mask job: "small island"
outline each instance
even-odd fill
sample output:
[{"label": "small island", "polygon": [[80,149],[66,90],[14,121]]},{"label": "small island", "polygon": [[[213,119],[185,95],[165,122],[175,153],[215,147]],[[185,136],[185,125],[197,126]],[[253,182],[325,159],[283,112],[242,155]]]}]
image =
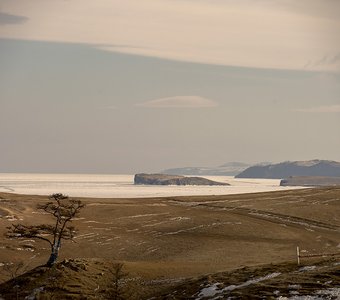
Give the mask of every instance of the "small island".
[{"label": "small island", "polygon": [[148,174],[143,173],[139,174],[136,174],[134,178],[134,184],[137,185],[179,185],[184,186],[188,185],[221,186],[228,186],[231,184],[226,183],[218,182],[210,180],[205,178],[199,177],[189,177],[177,175],[157,174]]}]

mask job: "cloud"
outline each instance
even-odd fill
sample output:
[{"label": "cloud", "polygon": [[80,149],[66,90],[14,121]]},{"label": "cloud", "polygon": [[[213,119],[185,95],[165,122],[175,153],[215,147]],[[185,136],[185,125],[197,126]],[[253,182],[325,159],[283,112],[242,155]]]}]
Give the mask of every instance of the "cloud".
[{"label": "cloud", "polygon": [[314,61],[310,61],[305,65],[305,69],[307,69],[311,67],[322,67],[335,65],[339,65],[340,68],[340,51],[339,53],[332,55],[325,55],[320,59]]},{"label": "cloud", "polygon": [[327,106],[323,106],[315,107],[300,109],[295,109],[294,111],[298,112],[309,113],[340,113],[340,105],[331,105]]},{"label": "cloud", "polygon": [[10,14],[6,13],[0,12],[0,25],[16,24],[20,24],[25,22],[29,19],[27,17],[15,15]]},{"label": "cloud", "polygon": [[5,22],[12,24],[25,21],[23,15],[30,19],[20,26],[0,26],[0,38],[32,40],[52,41],[109,46],[97,47],[103,50],[176,60],[218,65],[297,70],[303,69],[307,62],[317,62],[327,53],[327,64],[322,63],[307,65],[306,71],[327,71],[340,72],[337,56],[340,47],[339,38],[340,20],[337,15],[340,5],[339,0],[227,0],[150,0],[146,1],[130,0],[104,0],[100,1],[86,0],[59,1],[51,0],[32,0],[28,1],[16,0],[9,0],[0,5],[2,9],[14,15],[4,14]]},{"label": "cloud", "polygon": [[172,96],[174,97],[169,97],[151,100],[143,103],[138,104],[135,106],[154,108],[202,108],[215,107],[219,104],[218,103],[210,99],[205,98],[198,96]]}]

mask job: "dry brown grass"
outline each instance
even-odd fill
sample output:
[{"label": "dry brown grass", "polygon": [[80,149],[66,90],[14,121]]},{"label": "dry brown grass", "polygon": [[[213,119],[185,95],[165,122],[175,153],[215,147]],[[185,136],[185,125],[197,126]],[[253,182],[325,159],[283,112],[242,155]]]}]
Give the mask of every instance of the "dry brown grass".
[{"label": "dry brown grass", "polygon": [[[308,253],[325,253],[340,252],[340,188],[318,188],[310,189],[226,196],[206,196],[127,199],[108,199],[80,198],[86,205],[79,218],[74,223],[80,232],[74,243],[64,243],[61,249],[61,258],[76,258],[116,260],[125,262],[129,272],[149,280],[171,280],[225,271],[245,266],[295,261],[295,250],[297,245]],[[0,193],[1,201],[0,236],[5,232],[5,228],[13,222],[22,222],[29,224],[49,222],[49,216],[39,213],[36,209],[36,204],[48,201],[47,197]],[[49,248],[42,242],[10,240],[4,238],[0,240],[1,261],[8,261],[19,257],[34,266],[45,263],[48,258]],[[30,243],[34,248],[24,248]]]}]

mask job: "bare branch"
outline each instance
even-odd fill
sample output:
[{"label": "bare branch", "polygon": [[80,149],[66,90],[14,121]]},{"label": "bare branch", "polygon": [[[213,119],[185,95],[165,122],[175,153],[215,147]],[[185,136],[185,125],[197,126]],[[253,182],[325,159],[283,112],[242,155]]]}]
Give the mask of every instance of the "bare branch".
[{"label": "bare branch", "polygon": [[32,226],[29,226],[21,224],[12,224],[12,226],[8,227],[8,231],[5,235],[9,238],[27,238],[40,239],[46,241],[52,246],[52,242],[46,237],[44,236],[50,235],[53,231],[53,227],[49,225],[45,224]]}]

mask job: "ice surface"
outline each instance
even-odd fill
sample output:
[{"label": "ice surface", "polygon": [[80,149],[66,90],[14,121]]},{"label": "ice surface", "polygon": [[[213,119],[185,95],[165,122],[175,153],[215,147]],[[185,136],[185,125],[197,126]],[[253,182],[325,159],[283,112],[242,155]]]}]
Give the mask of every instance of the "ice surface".
[{"label": "ice surface", "polygon": [[107,175],[85,174],[24,174],[0,173],[0,192],[8,192],[22,194],[49,195],[53,193],[63,193],[72,196],[84,197],[113,198],[157,197],[176,196],[199,195],[215,195],[236,194],[294,189],[300,187],[279,187],[280,180],[274,179],[236,179],[231,176],[206,176],[204,177],[216,181],[225,182],[231,184],[231,186],[167,186],[133,185],[134,175]]}]

